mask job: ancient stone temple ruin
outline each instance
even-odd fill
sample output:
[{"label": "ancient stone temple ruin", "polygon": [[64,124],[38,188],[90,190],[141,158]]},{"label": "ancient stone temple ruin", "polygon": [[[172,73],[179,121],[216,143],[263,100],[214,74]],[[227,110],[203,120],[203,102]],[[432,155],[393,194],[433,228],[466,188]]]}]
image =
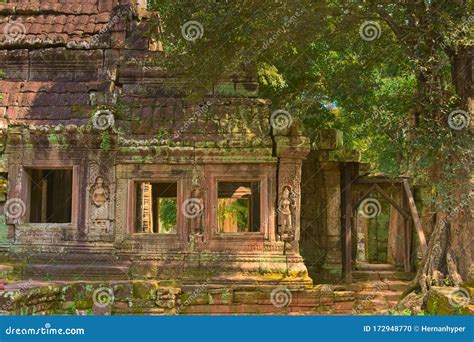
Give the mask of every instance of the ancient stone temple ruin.
[{"label": "ancient stone temple ruin", "polygon": [[94,1],[69,1],[59,3],[12,1],[1,5],[2,33],[6,25],[13,34],[0,36],[0,69],[5,73],[2,82],[2,147],[3,205],[6,218],[2,249],[6,257],[16,260],[28,259],[24,274],[33,278],[172,279],[187,281],[210,278],[224,282],[273,282],[277,280],[309,285],[311,281],[299,252],[300,226],[300,189],[302,161],[310,150],[309,142],[295,126],[271,128],[269,102],[257,97],[258,86],[255,76],[248,72],[241,72],[218,84],[201,101],[191,101],[181,90],[184,81],[170,75],[158,64],[164,57],[160,42],[149,37],[158,30],[142,2]]},{"label": "ancient stone temple ruin", "polygon": [[[158,13],[147,11],[145,1],[91,0],[35,1],[11,0],[0,4],[0,211],[0,313],[62,313],[73,308],[72,313],[104,307],[98,298],[107,297],[113,313],[185,314],[190,313],[349,313],[392,308],[413,275],[417,263],[426,249],[426,238],[420,222],[431,219],[429,213],[417,210],[409,178],[372,177],[356,152],[343,147],[341,131],[321,128],[311,145],[297,121],[283,109],[273,108],[268,100],[258,98],[258,80],[253,70],[237,71],[209,89],[207,95],[196,100],[185,91],[189,82],[165,70]],[[2,279],[8,279],[7,289],[2,292]]]}]

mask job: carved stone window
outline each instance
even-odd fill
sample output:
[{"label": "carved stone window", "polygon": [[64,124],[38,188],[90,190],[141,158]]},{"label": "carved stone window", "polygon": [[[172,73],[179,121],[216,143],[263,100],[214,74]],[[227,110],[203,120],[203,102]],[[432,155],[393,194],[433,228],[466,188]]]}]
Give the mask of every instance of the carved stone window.
[{"label": "carved stone window", "polygon": [[71,223],[72,209],[72,199],[73,173],[72,169],[26,169],[30,179],[30,190],[29,194],[30,202],[30,210],[29,223]]},{"label": "carved stone window", "polygon": [[218,228],[218,233],[235,233],[260,232],[260,191],[258,182],[237,182],[218,182],[217,210]]},{"label": "carved stone window", "polygon": [[135,182],[136,209],[135,212],[134,228],[135,233],[148,233],[171,234],[177,234],[177,211],[178,207],[177,198],[177,182],[170,183],[160,182]]}]

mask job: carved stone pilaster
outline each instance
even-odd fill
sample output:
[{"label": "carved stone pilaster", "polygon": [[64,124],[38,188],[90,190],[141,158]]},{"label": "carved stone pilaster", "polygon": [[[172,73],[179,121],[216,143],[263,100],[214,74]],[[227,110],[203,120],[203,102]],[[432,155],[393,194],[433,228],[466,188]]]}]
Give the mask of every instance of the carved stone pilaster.
[{"label": "carved stone pilaster", "polygon": [[192,173],[190,198],[185,203],[184,212],[189,224],[189,250],[194,250],[197,244],[203,243],[204,225],[204,193],[206,190],[204,180],[204,171],[201,166],[194,166]]},{"label": "carved stone pilaster", "polygon": [[286,252],[299,253],[300,225],[301,197],[301,176],[302,160],[305,159],[310,150],[309,139],[303,136],[295,129],[291,129],[287,135],[275,135],[276,151],[278,159],[278,206],[277,210],[278,216],[278,233],[282,241],[285,242],[285,248]]},{"label": "carved stone pilaster", "polygon": [[108,157],[104,158],[99,157],[97,162],[94,161],[89,164],[87,181],[88,185],[87,224],[87,240],[94,240],[108,237],[112,239],[114,232],[113,226],[114,208],[114,197],[113,195],[115,191],[113,182],[114,178],[113,171],[114,167],[113,158]]}]

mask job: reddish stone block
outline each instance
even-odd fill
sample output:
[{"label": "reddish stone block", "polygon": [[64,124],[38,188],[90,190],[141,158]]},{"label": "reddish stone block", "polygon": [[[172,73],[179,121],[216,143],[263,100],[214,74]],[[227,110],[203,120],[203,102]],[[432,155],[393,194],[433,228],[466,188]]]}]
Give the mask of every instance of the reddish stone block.
[{"label": "reddish stone block", "polygon": [[[52,25],[46,24],[42,24],[41,27],[41,34],[45,34],[49,33],[54,32],[53,27]],[[47,37],[41,37],[43,39]],[[50,36],[48,35],[47,35],[48,37]]]},{"label": "reddish stone block", "polygon": [[320,304],[329,304],[334,303],[334,299],[333,295],[321,295],[320,300]]},{"label": "reddish stone block", "polygon": [[53,15],[47,15],[46,17],[45,15],[44,23],[47,24],[52,24],[53,22],[53,20],[55,16]]},{"label": "reddish stone block", "polygon": [[[108,22],[110,18],[110,12],[104,12],[94,16],[93,15],[95,23],[108,23]],[[92,17],[91,18],[92,20]]]},{"label": "reddish stone block", "polygon": [[14,8],[15,10],[16,4],[14,3],[0,3],[0,10],[7,13],[14,13]]},{"label": "reddish stone block", "polygon": [[124,18],[122,18],[109,28],[111,32],[121,31],[125,31],[127,26],[127,20]]},{"label": "reddish stone block", "polygon": [[36,22],[36,18],[33,16],[29,16],[25,18],[23,22],[24,23],[34,23]]},{"label": "reddish stone block", "polygon": [[94,29],[95,27],[95,23],[91,22],[90,22],[85,26],[84,31],[85,32],[90,34],[95,33]]},{"label": "reddish stone block", "polygon": [[75,5],[67,4],[61,4],[59,10],[63,13],[71,14],[72,12],[73,6]]},{"label": "reddish stone block", "polygon": [[43,12],[47,12],[54,11],[55,9],[55,3],[47,2],[42,2],[40,5],[40,11]]},{"label": "reddish stone block", "polygon": [[98,7],[98,11],[101,12],[111,11],[114,6],[114,2],[116,1],[110,0],[101,0],[103,1],[99,1]]},{"label": "reddish stone block", "polygon": [[54,12],[61,12],[62,5],[58,3],[55,3],[51,5],[51,10]]},{"label": "reddish stone block", "polygon": [[334,306],[335,310],[340,311],[351,311],[353,306],[353,302],[351,301],[347,301],[349,302],[338,302],[334,303]]},{"label": "reddish stone block", "polygon": [[15,7],[16,13],[20,14],[27,13],[35,12],[39,12],[40,8],[40,4],[38,3],[18,3]]},{"label": "reddish stone block", "polygon": [[94,29],[94,33],[98,33],[97,34],[101,32],[102,28],[104,28],[105,25],[103,24],[96,24]]},{"label": "reddish stone block", "polygon": [[56,25],[52,25],[51,28],[50,32],[59,33],[61,33],[63,30],[63,25],[61,24],[54,24]]},{"label": "reddish stone block", "polygon": [[41,33],[43,29],[42,25],[41,25],[37,23],[35,24],[33,24],[30,29],[29,33],[36,34]]},{"label": "reddish stone block", "polygon": [[59,16],[54,16],[53,22],[51,22],[55,25],[60,24],[60,25],[64,25],[67,21],[66,17],[65,15],[61,15]]},{"label": "reddish stone block", "polygon": [[111,47],[114,48],[122,48],[125,46],[126,32],[112,32],[111,37]]},{"label": "reddish stone block", "polygon": [[73,32],[75,30],[75,26],[71,23],[70,24],[69,19],[68,17],[68,21],[65,26],[64,24],[63,31],[64,33],[68,33],[68,34]]},{"label": "reddish stone block", "polygon": [[97,6],[93,4],[86,4],[82,6],[82,13],[93,14],[97,13]]}]

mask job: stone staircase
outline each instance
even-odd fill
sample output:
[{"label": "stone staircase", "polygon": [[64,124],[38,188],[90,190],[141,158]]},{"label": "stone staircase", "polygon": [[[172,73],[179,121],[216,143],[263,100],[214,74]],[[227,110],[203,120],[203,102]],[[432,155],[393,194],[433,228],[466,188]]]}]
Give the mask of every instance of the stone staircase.
[{"label": "stone staircase", "polygon": [[384,280],[386,279],[391,280],[408,281],[414,278],[415,274],[413,273],[404,272],[401,268],[390,264],[380,264],[358,263],[355,269],[352,273],[353,281],[371,281]]},{"label": "stone staircase", "polygon": [[395,266],[388,264],[367,264],[358,264],[352,273],[353,279],[353,283],[345,285],[339,285],[337,289],[344,289],[350,291],[354,291],[355,298],[351,314],[385,314],[387,310],[394,309],[404,291],[409,285],[415,274],[404,272]]}]

